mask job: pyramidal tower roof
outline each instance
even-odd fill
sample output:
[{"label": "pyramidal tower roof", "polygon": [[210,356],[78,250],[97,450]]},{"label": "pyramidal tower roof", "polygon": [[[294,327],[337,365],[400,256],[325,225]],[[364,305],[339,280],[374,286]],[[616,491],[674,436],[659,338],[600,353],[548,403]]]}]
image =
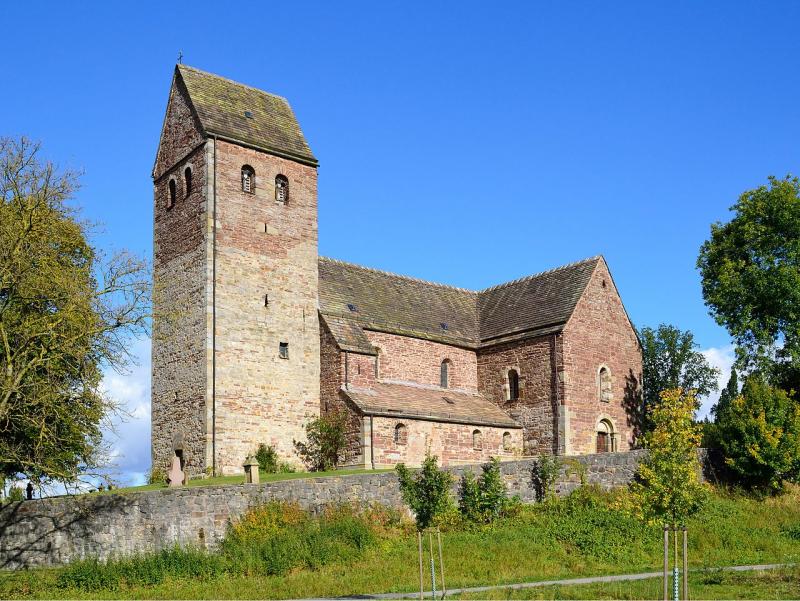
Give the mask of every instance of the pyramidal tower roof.
[{"label": "pyramidal tower roof", "polygon": [[176,67],[176,76],[183,84],[205,135],[212,135],[310,165],[316,166],[318,162],[307,143],[297,120],[288,102],[285,98],[179,63]]}]

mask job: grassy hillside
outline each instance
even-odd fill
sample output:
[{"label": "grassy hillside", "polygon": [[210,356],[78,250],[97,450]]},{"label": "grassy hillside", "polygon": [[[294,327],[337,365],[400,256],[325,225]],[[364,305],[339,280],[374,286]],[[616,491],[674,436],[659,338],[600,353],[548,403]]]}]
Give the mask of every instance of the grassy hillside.
[{"label": "grassy hillside", "polygon": [[[174,550],[100,565],[93,562],[80,562],[65,568],[0,575],[0,598],[274,598],[336,596],[418,589],[416,542],[412,524],[395,512],[375,508],[365,512],[333,507],[327,514],[316,519],[291,506],[275,504],[252,512],[231,531],[218,554]],[[447,587],[469,586],[658,570],[661,560],[661,531],[615,509],[623,492],[607,494],[583,488],[568,498],[522,508],[518,515],[485,527],[454,524],[443,535]],[[690,522],[690,564],[697,567],[800,561],[800,489],[796,488],[779,497],[761,500],[716,493],[706,508]],[[704,587],[702,597],[731,597],[737,581],[764,576],[723,575],[725,584],[704,582],[702,575],[693,577],[693,587]],[[657,580],[613,585],[608,598],[652,597],[647,586],[659,588]],[[607,594],[596,587],[558,592],[559,596],[596,598]],[[522,598],[541,598],[554,594],[554,589],[512,592]],[[785,598],[797,598],[797,588],[786,588]],[[497,593],[498,599],[513,594],[507,591]],[[708,586],[722,590],[718,596]]]}]

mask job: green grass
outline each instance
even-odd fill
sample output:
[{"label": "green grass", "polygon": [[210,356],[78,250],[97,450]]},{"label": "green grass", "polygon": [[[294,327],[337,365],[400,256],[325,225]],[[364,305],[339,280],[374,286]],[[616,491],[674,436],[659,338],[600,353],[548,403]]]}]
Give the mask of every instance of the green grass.
[{"label": "green grass", "polygon": [[[108,566],[85,561],[66,568],[0,575],[0,598],[270,598],[339,596],[418,589],[418,561],[413,526],[390,512],[380,511],[365,515],[344,511],[319,519],[291,510],[276,512],[274,505],[250,514],[233,530],[218,554],[184,551],[170,551],[112,562]],[[646,525],[616,509],[617,496],[584,489],[563,500],[523,508],[519,514],[485,527],[457,525],[443,533],[445,572],[449,588],[659,570],[663,535],[657,525]],[[760,500],[721,493],[714,494],[705,509],[689,523],[689,554],[691,567],[800,562],[800,487],[778,497]],[[691,598],[739,597],[735,587],[747,589],[746,579],[753,579],[764,591],[774,584],[777,590],[792,591],[790,579],[785,586],[775,576],[718,573],[692,576]],[[578,598],[658,598],[661,584],[653,580],[639,583],[617,583],[600,588],[536,590],[497,592],[495,596],[520,595],[556,595]],[[654,596],[647,587],[657,587]]]},{"label": "green grass", "polygon": [[[260,472],[260,483],[286,480],[340,476],[391,471],[391,469],[368,470],[360,469],[342,470],[311,472],[272,473]],[[236,485],[245,483],[245,475],[238,475],[191,479],[186,486],[190,487]],[[167,485],[163,483],[149,484],[115,489],[111,491],[94,492],[89,494],[110,494],[136,492],[167,489]]]},{"label": "green grass", "polygon": [[[800,569],[783,569],[754,572],[715,572],[700,574],[691,574],[689,581],[690,598],[713,600],[736,599],[800,599]],[[478,593],[471,593],[450,597],[456,599],[526,599],[533,600],[556,599],[613,599],[636,600],[663,599],[663,582],[660,578],[636,581],[568,586],[552,586],[524,589],[500,589]]]}]

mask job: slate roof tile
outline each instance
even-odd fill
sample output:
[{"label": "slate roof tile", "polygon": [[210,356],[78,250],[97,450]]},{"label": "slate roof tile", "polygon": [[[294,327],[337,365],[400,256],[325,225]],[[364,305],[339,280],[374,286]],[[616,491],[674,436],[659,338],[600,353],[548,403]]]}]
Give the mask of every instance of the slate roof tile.
[{"label": "slate roof tile", "polygon": [[364,415],[377,415],[404,418],[431,419],[457,423],[512,428],[522,427],[507,415],[502,409],[479,394],[453,390],[393,383],[377,383],[370,389],[356,388],[342,389],[342,394],[352,401]]},{"label": "slate roof tile", "polygon": [[307,143],[295,115],[286,99],[180,63],[176,69],[187,90],[192,105],[206,135],[214,134],[274,153],[315,165],[317,161]]},{"label": "slate roof tile", "polygon": [[319,261],[319,291],[320,311],[327,316],[345,318],[351,330],[354,323],[364,328],[397,333],[473,348],[502,339],[527,335],[542,335],[560,331],[569,319],[600,258],[595,257],[527,277],[478,292],[437,284],[321,257]]}]

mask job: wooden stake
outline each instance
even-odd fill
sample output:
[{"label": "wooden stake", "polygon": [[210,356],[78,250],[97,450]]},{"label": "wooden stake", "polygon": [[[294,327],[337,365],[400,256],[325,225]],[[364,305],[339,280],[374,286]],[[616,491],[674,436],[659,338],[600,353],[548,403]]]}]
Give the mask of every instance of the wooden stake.
[{"label": "wooden stake", "polygon": [[682,529],[683,533],[683,593],[684,601],[689,601],[688,588],[688,561],[687,554],[688,548],[687,527],[685,525]]},{"label": "wooden stake", "polygon": [[669,601],[669,579],[668,575],[669,569],[669,527],[664,524],[664,554],[663,577],[663,601]]},{"label": "wooden stake", "polygon": [[432,588],[432,599],[435,600],[436,598],[436,580],[435,567],[433,547],[433,542],[432,531],[429,530],[429,549],[431,578]]},{"label": "wooden stake", "polygon": [[420,589],[420,593],[419,595],[420,601],[424,601],[424,591],[423,568],[423,556],[422,535],[421,531],[418,531],[418,544],[419,566]]},{"label": "wooden stake", "polygon": [[440,564],[441,579],[442,595],[442,599],[444,599],[446,595],[446,591],[444,571],[443,558],[442,548],[441,535],[439,528],[437,526],[437,535],[439,552]]},{"label": "wooden stake", "polygon": [[672,527],[673,531],[673,540],[674,552],[673,556],[674,560],[673,565],[673,601],[679,601],[679,593],[678,572],[679,568],[678,545],[678,527],[674,523]]}]

